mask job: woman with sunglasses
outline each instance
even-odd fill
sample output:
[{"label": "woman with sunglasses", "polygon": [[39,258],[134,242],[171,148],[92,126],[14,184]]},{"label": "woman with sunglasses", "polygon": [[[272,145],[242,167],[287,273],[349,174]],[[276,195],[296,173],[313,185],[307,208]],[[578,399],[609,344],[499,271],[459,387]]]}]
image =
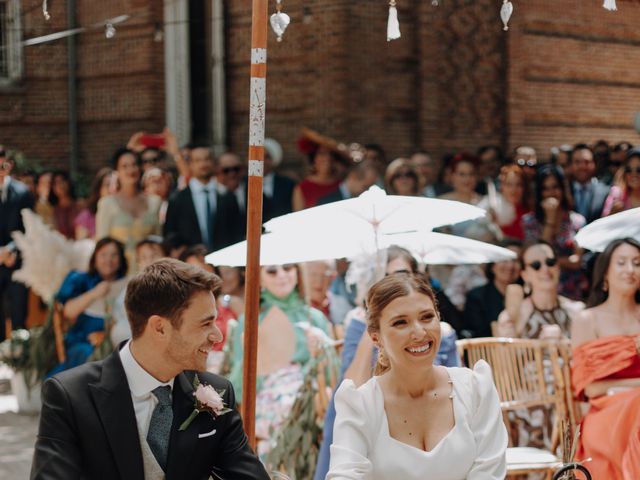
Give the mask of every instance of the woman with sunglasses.
[{"label": "woman with sunglasses", "polygon": [[614,183],[604,204],[602,216],[605,216],[640,206],[640,149],[632,149],[628,153],[623,166],[617,172],[614,179]]},{"label": "woman with sunglasses", "polygon": [[592,289],[587,308],[576,319],[572,326],[573,359],[572,364],[572,382],[578,396],[589,401],[591,407],[582,421],[577,458],[592,458],[588,467],[594,479],[621,480],[640,479],[640,242],[630,238],[613,240],[597,260],[594,269]]},{"label": "woman with sunglasses", "polygon": [[571,209],[571,202],[570,191],[565,176],[561,168],[552,164],[546,164],[538,168],[535,178],[535,202],[534,211],[523,216],[522,221],[525,242],[530,243],[541,239],[550,244],[557,254],[557,261],[560,268],[560,275],[559,286],[561,294],[575,300],[582,300],[586,296],[588,289],[588,279],[581,269],[581,252],[575,241],[575,236],[578,230],[584,226],[586,222],[584,217]]},{"label": "woman with sunglasses", "polygon": [[385,186],[386,190],[389,195],[394,195],[415,196],[419,195],[419,190],[420,186],[418,173],[414,166],[409,159],[403,158],[397,158],[389,164],[386,170],[385,177]]},{"label": "woman with sunglasses", "polygon": [[551,339],[556,339],[569,336],[571,322],[584,307],[582,302],[573,301],[558,294],[558,290],[560,278],[560,269],[557,257],[551,245],[545,242],[535,242],[525,247],[520,255],[521,271],[521,277],[524,283],[524,288],[516,284],[509,285],[506,290],[505,299],[505,309],[498,315],[498,336],[509,337]]},{"label": "woman with sunglasses", "polygon": [[[524,288],[516,284],[508,285],[505,297],[505,309],[498,315],[497,335],[503,337],[515,337],[535,339],[558,340],[569,337],[572,322],[584,307],[582,303],[573,301],[558,295],[558,286],[560,271],[556,256],[551,246],[543,242],[537,242],[523,248],[520,258],[522,268],[521,277],[525,284]],[[553,417],[551,409],[538,407],[533,409],[524,409],[511,412],[509,417],[512,428],[511,434],[514,446],[550,449],[552,445]]]},{"label": "woman with sunglasses", "polygon": [[[330,326],[325,316],[318,310],[307,305],[304,300],[304,292],[297,264],[261,266],[260,275],[261,293],[260,304],[257,370],[258,376],[256,406],[256,436],[259,440],[258,451],[260,455],[266,454],[273,446],[269,440],[275,438],[279,429],[290,414],[293,403],[296,399],[305,374],[304,367],[319,350],[321,342],[329,336]],[[233,333],[231,371],[229,378],[237,390],[237,398],[242,398],[244,316],[241,316],[237,327]]]}]

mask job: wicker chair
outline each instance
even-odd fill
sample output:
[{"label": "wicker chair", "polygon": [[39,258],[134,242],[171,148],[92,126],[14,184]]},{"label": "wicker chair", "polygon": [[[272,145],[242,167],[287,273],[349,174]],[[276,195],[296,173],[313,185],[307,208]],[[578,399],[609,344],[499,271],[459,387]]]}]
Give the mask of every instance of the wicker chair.
[{"label": "wicker chair", "polygon": [[64,335],[67,327],[63,312],[64,306],[60,303],[56,301],[53,304],[53,317],[52,322],[55,339],[56,354],[59,363],[64,363],[66,359],[66,352],[64,342]]},{"label": "wicker chair", "polygon": [[[533,448],[511,447],[507,449],[507,472],[509,476],[538,472],[545,473],[547,479],[551,479],[554,471],[562,462],[554,453],[560,441],[560,420],[567,416],[566,395],[570,388],[566,383],[561,363],[558,345],[540,340],[504,338],[479,338],[457,341],[457,347],[461,358],[470,366],[481,359],[487,361],[492,368],[494,380],[500,400],[506,424],[509,425],[507,414],[513,410],[540,406],[553,408],[555,415],[552,437],[552,451]],[[553,379],[551,386],[544,366],[546,358],[550,361]]]}]

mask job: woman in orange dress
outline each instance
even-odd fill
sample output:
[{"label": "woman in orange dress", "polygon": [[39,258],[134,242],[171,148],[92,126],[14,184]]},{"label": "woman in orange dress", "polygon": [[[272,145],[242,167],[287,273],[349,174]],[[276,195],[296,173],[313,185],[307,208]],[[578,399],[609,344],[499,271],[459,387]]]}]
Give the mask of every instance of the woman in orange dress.
[{"label": "woman in orange dress", "polygon": [[582,459],[593,458],[587,465],[594,479],[619,480],[640,480],[640,242],[628,238],[613,241],[599,257],[596,263],[589,306],[577,317],[572,326],[572,342],[573,346],[572,377],[574,389],[579,397],[589,399],[590,409],[582,420],[580,444],[575,458]]}]

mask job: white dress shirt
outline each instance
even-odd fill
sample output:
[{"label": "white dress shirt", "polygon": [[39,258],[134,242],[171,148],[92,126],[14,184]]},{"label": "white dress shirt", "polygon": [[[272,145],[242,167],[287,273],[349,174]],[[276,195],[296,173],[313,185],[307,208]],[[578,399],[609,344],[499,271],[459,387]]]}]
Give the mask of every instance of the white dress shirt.
[{"label": "white dress shirt", "polygon": [[274,192],[274,180],[275,176],[274,172],[270,172],[270,173],[264,176],[263,179],[263,192],[265,196],[269,198],[273,198]]},{"label": "white dress shirt", "polygon": [[11,176],[7,175],[6,175],[4,179],[3,184],[0,185],[0,201],[3,203],[7,202],[9,185],[11,181]]},{"label": "white dress shirt", "polygon": [[209,232],[208,226],[210,221],[213,226],[213,222],[211,218],[207,219],[206,210],[206,198],[204,192],[208,189],[210,206],[212,216],[215,216],[217,205],[217,198],[216,193],[217,187],[217,182],[213,178],[205,185],[193,177],[189,183],[193,202],[195,209],[202,238],[205,245],[210,245]]},{"label": "white dress shirt", "polygon": [[120,358],[123,366],[130,390],[134,408],[138,430],[141,438],[146,438],[152,414],[158,400],[152,392],[155,388],[168,385],[173,388],[174,378],[165,383],[159,381],[145,370],[136,360],[133,356],[130,350],[130,342],[127,342],[123,348],[119,351]]}]

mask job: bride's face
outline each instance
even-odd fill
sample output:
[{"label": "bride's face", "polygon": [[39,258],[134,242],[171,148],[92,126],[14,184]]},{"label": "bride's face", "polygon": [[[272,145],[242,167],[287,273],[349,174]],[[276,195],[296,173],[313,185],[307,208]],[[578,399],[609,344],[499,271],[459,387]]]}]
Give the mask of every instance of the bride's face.
[{"label": "bride's face", "polygon": [[416,368],[415,365],[432,364],[439,348],[441,336],[439,316],[433,302],[429,296],[416,292],[412,292],[408,295],[396,298],[387,305],[381,313],[379,332],[372,333],[373,340],[382,347],[392,369]]}]

